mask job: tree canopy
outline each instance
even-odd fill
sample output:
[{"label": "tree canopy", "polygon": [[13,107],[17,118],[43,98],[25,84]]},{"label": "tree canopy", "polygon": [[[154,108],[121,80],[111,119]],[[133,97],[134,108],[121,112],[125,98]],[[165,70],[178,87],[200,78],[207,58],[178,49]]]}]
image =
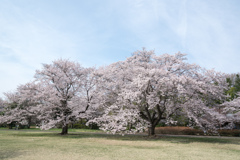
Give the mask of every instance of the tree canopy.
[{"label": "tree canopy", "polygon": [[[33,81],[19,86],[15,93],[6,93],[6,100],[2,103],[4,107],[2,113],[5,113],[0,118],[0,123],[10,123],[13,121],[17,121],[21,123],[28,123],[33,116],[41,129],[49,129],[55,127],[62,127],[62,134],[68,134],[68,125],[82,118],[88,119],[90,123],[96,123],[103,130],[112,133],[120,133],[120,134],[141,132],[147,129],[149,134],[154,136],[156,127],[161,120],[168,124],[172,124],[176,123],[176,117],[182,116],[187,118],[189,122],[189,126],[196,126],[205,131],[215,131],[219,126],[230,127],[229,121],[234,121],[226,116],[228,112],[234,108],[235,113],[239,111],[239,98],[235,99],[240,88],[240,80],[239,75],[235,76],[234,81],[230,78],[226,79],[227,75],[223,73],[205,69],[195,64],[188,63],[185,54],[179,53],[172,55],[167,54],[157,55],[152,51],[147,51],[144,47],[143,50],[138,50],[125,60],[114,63],[103,67],[95,68],[84,68],[79,63],[61,59],[52,62],[52,64],[43,64],[42,70],[37,70]],[[224,103],[227,99],[226,92],[232,96],[233,101]]]},{"label": "tree canopy", "polygon": [[149,130],[149,135],[155,134],[154,130],[157,124],[162,120],[164,120],[168,123],[174,123],[173,116],[185,115],[194,123],[190,125],[199,126],[202,130],[216,129],[216,125],[225,122],[226,118],[217,111],[218,104],[215,102],[218,100],[222,100],[225,98],[224,91],[227,87],[226,80],[224,74],[210,70],[206,70],[195,64],[189,64],[185,62],[186,59],[184,54],[178,53],[174,55],[163,54],[165,55],[156,56],[153,51],[147,51],[144,49],[135,53],[124,61],[111,64],[101,71],[103,88],[107,97],[104,102],[105,110],[104,115],[94,120],[103,130],[115,133],[133,133],[148,128]]}]

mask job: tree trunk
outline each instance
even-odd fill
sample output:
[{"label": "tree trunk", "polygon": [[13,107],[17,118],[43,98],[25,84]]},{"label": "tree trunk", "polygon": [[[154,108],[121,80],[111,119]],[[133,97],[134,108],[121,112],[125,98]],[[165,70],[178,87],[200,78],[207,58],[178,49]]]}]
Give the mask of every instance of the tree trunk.
[{"label": "tree trunk", "polygon": [[15,130],[19,130],[19,122],[16,122],[15,126]]},{"label": "tree trunk", "polygon": [[65,135],[68,134],[68,124],[64,126],[63,125],[61,135]]},{"label": "tree trunk", "polygon": [[8,125],[9,129],[12,129],[12,123],[11,123]]},{"label": "tree trunk", "polygon": [[132,128],[132,123],[129,123],[128,125],[128,129],[131,130]]},{"label": "tree trunk", "polygon": [[152,136],[155,135],[155,125],[154,127],[153,125],[149,127],[148,130],[148,136]]},{"label": "tree trunk", "polygon": [[31,123],[31,117],[28,118],[28,123],[27,128],[30,129]]}]

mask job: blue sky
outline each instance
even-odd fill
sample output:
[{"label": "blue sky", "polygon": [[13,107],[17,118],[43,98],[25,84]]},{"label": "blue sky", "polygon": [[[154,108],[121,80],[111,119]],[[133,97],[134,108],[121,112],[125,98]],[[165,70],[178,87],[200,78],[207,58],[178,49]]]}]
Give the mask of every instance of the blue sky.
[{"label": "blue sky", "polygon": [[106,65],[116,61],[123,60],[135,51],[145,47],[149,50],[154,49],[157,55],[166,53],[173,54],[179,51],[188,54],[187,58],[189,62],[198,64],[209,69],[215,68],[215,70],[223,72],[232,73],[240,72],[240,67],[239,63],[240,57],[240,1],[236,0],[136,0],[47,0],[0,0],[0,98],[3,92],[13,91],[19,84],[23,84],[31,81],[36,69],[40,69],[43,63],[50,63],[54,60],[61,58],[66,58],[81,63],[84,67]]}]

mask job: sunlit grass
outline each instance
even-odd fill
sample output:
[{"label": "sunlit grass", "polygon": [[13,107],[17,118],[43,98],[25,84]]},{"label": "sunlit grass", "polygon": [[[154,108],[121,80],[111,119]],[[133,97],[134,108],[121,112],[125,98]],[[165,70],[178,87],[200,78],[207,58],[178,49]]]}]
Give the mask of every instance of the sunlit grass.
[{"label": "sunlit grass", "polygon": [[150,138],[140,135],[128,135],[124,136],[93,133],[82,132],[79,130],[73,130],[69,135],[63,136],[57,133],[61,130],[52,130],[55,132],[43,132],[39,130],[34,131],[30,130],[22,130],[18,131],[12,130],[0,130],[0,159],[13,160],[67,160],[65,159],[74,160],[117,160],[121,159],[126,160],[148,160],[155,159],[186,160],[184,159],[195,160],[237,160],[240,156],[240,138],[219,138],[215,137],[211,138],[179,137],[164,137]]}]

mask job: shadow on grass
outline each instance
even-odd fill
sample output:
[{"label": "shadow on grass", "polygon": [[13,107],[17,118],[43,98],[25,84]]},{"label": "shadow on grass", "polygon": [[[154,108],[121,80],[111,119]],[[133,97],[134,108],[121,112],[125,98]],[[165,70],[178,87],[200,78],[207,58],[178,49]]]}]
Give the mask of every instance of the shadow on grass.
[{"label": "shadow on grass", "polygon": [[176,143],[187,144],[196,142],[209,143],[231,144],[236,144],[240,145],[240,138],[233,137],[229,138],[213,137],[194,137],[188,136],[190,137],[172,136],[168,136],[164,135],[160,136],[160,135],[153,137],[149,137],[145,135],[140,134],[132,135],[124,135],[126,136],[108,134],[102,133],[93,133],[81,132],[76,133],[72,132],[67,135],[62,135],[58,132],[54,131],[46,131],[30,132],[26,131],[12,132],[10,130],[10,134],[8,131],[8,135],[11,134],[14,136],[25,137],[42,137],[63,138],[75,139],[84,138],[93,138],[108,139],[112,140],[131,141],[167,141],[171,143]]},{"label": "shadow on grass", "polygon": [[0,158],[1,160],[13,158],[17,157],[23,154],[17,151],[8,151],[0,150]]}]

